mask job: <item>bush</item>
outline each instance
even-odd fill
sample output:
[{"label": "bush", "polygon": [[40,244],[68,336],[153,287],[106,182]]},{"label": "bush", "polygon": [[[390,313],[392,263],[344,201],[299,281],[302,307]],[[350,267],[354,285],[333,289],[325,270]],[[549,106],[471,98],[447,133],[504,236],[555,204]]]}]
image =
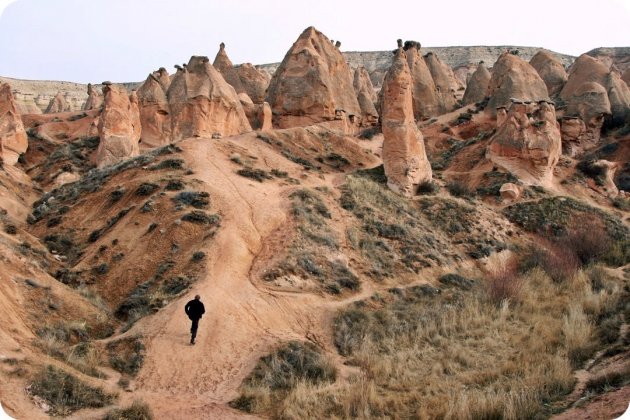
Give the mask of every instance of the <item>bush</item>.
[{"label": "bush", "polygon": [[237,172],[238,175],[252,179],[262,183],[266,179],[271,179],[274,177],[262,169],[258,169],[248,168],[240,169]]},{"label": "bush", "polygon": [[151,170],[172,169],[184,169],[184,164],[185,162],[181,159],[167,159],[159,163],[150,167],[149,169]]},{"label": "bush", "polygon": [[184,189],[185,185],[182,181],[178,180],[170,180],[164,188],[168,191],[179,191]]},{"label": "bush", "polygon": [[155,184],[151,183],[143,183],[137,188],[136,193],[136,195],[141,196],[149,196],[159,188],[159,186]]},{"label": "bush", "polygon": [[196,210],[182,216],[181,220],[186,221],[192,223],[206,225],[215,225],[219,223],[220,217],[216,214],[209,215],[202,211]]},{"label": "bush", "polygon": [[431,181],[424,181],[418,185],[417,194],[421,195],[434,194],[438,192],[439,190],[439,186],[435,183]]},{"label": "bush", "polygon": [[599,394],[610,390],[611,389],[617,388],[627,384],[630,382],[630,368],[626,367],[618,371],[612,371],[592,377],[587,381],[585,391]]},{"label": "bush", "polygon": [[458,274],[454,273],[449,273],[439,277],[438,281],[444,285],[453,286],[467,290],[472,288],[475,283],[474,281]]},{"label": "bush", "polygon": [[146,403],[136,400],[138,401],[134,401],[132,405],[124,409],[117,409],[110,411],[107,415],[104,420],[153,420],[153,414],[150,408]]},{"label": "bush", "polygon": [[32,394],[42,398],[52,406],[53,414],[65,416],[76,410],[84,408],[96,408],[103,407],[113,401],[114,396],[107,394],[101,389],[92,387],[80,381],[75,377],[60,369],[49,365],[37,374],[30,386],[30,391]]},{"label": "bush", "polygon": [[511,267],[503,267],[494,273],[490,274],[486,280],[485,284],[485,291],[489,300],[496,305],[500,305],[505,301],[518,301],[522,287],[522,281],[515,269]]},{"label": "bush", "polygon": [[457,181],[450,181],[446,186],[450,194],[456,197],[470,197],[474,195],[473,191],[470,190],[464,183]]},{"label": "bush", "polygon": [[137,375],[143,364],[145,348],[139,336],[135,336],[113,341],[108,343],[106,348],[109,354],[109,362],[112,368],[120,372],[133,376]]},{"label": "bush", "polygon": [[175,202],[178,202],[199,209],[206,208],[210,204],[209,195],[207,192],[201,191],[203,192],[189,191],[184,191],[179,193],[171,199]]},{"label": "bush", "polygon": [[191,259],[196,262],[201,261],[206,258],[206,253],[202,251],[198,251],[193,254]]},{"label": "bush", "polygon": [[5,224],[4,229],[6,234],[13,235],[17,234],[17,228],[15,225],[11,224]]}]

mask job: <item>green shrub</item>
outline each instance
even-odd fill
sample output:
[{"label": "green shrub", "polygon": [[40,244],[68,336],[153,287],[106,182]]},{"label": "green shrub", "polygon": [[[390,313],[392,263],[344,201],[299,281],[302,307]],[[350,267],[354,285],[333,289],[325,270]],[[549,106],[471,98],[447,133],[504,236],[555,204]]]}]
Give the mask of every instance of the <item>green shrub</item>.
[{"label": "green shrub", "polygon": [[104,420],[151,420],[154,418],[151,410],[149,406],[145,403],[141,401],[134,401],[131,406],[124,409],[115,409],[109,412],[106,416]]},{"label": "green shrub", "polygon": [[215,214],[209,215],[202,211],[196,210],[182,216],[181,220],[196,224],[209,225],[217,225],[220,219],[219,215]]}]

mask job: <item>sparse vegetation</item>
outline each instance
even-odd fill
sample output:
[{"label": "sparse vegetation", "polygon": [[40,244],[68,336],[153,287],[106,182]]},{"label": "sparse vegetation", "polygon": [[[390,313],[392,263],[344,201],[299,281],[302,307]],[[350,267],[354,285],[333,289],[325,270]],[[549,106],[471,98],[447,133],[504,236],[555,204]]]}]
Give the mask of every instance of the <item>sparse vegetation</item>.
[{"label": "sparse vegetation", "polygon": [[104,420],[150,420],[154,419],[152,411],[148,405],[142,401],[137,400],[133,402],[131,406],[123,409],[114,409],[108,413]]},{"label": "sparse vegetation", "polygon": [[261,169],[249,168],[238,169],[237,173],[238,175],[255,180],[262,183],[265,180],[274,178],[273,176],[266,171]]},{"label": "sparse vegetation", "polygon": [[139,336],[133,336],[114,341],[108,343],[106,347],[109,359],[109,363],[112,368],[122,373],[132,376],[136,376],[142,366],[144,359],[145,348]]},{"label": "sparse vegetation", "polygon": [[336,368],[313,344],[291,341],[268,355],[261,358],[252,372],[245,380],[240,389],[241,395],[235,400],[230,402],[230,406],[252,413],[260,413],[278,410],[283,400],[290,391],[303,384],[316,385],[334,382],[336,378]]},{"label": "sparse vegetation", "polygon": [[200,192],[194,191],[182,191],[173,197],[172,199],[174,202],[183,204],[187,206],[191,206],[198,209],[202,209],[208,207],[210,203],[209,197],[208,193],[204,191]]},{"label": "sparse vegetation", "polygon": [[103,407],[110,403],[114,400],[114,396],[107,394],[101,389],[92,387],[82,382],[75,377],[62,370],[49,365],[40,371],[34,378],[29,390],[32,394],[44,399],[52,408],[52,414],[64,416],[70,414],[74,411],[84,408],[96,408]]},{"label": "sparse vegetation", "polygon": [[215,214],[208,215],[208,214],[204,212],[199,210],[195,210],[182,216],[181,220],[196,224],[205,225],[215,225],[219,223],[220,219],[219,215]]}]

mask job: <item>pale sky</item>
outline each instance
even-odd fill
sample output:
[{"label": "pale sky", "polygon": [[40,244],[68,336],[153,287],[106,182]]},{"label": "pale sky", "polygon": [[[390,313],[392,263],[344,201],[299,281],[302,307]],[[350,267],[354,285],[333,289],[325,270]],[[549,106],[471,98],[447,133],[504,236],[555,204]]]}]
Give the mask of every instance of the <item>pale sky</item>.
[{"label": "pale sky", "polygon": [[342,41],[342,51],[369,51],[394,49],[398,38],[420,41],[425,46],[508,45],[543,47],[559,52],[576,55],[601,46],[630,46],[630,0],[522,0],[490,0],[378,1],[312,0],[308,2],[288,0],[0,0],[0,76],[28,79],[98,82],[109,80],[116,82],[144,80],[150,72],[162,66],[172,72],[174,64],[186,63],[191,55],[207,55],[213,60],[220,42],[225,42],[228,54],[234,63],[251,62],[255,64],[279,62],[302,31],[311,24],[332,39]]}]

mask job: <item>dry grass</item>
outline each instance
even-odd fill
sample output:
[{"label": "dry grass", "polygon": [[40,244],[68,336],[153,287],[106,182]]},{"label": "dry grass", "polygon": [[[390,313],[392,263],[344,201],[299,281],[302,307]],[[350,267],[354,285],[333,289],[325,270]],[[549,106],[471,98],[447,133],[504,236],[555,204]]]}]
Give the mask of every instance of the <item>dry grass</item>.
[{"label": "dry grass", "polygon": [[[273,418],[293,419],[308,418],[360,418],[519,419],[544,418],[551,414],[551,404],[571,392],[575,383],[573,372],[592,352],[603,347],[595,332],[610,306],[617,308],[621,298],[621,280],[606,279],[604,288],[594,292],[586,272],[581,271],[564,282],[555,282],[542,270],[537,268],[520,277],[512,271],[496,273],[500,286],[487,279],[471,289],[449,288],[436,295],[431,287],[399,290],[361,302],[341,312],[334,323],[335,341],[340,353],[360,372],[333,386],[299,383],[291,389],[272,414]],[[502,287],[506,278],[519,284],[516,300],[514,289]]]}]

